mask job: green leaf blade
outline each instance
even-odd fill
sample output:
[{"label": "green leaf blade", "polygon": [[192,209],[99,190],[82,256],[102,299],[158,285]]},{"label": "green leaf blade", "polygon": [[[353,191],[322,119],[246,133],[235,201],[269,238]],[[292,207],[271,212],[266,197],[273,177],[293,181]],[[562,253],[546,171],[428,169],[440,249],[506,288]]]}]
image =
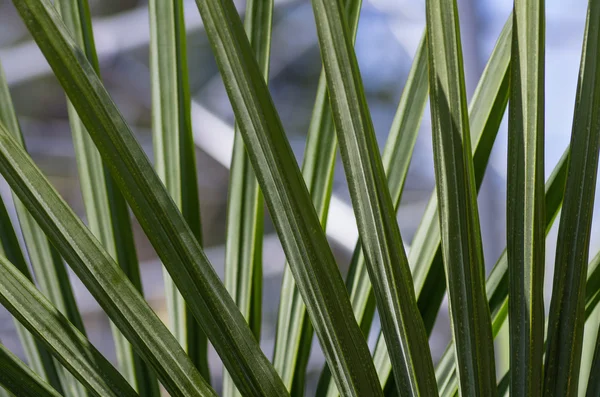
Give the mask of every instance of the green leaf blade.
[{"label": "green leaf blade", "polygon": [[410,395],[437,395],[430,352],[423,323],[419,315],[410,272],[377,144],[364,93],[356,59],[345,20],[336,0],[314,0],[313,5],[322,56],[324,62],[337,134],[363,247],[381,318],[383,331],[386,335],[399,393]]},{"label": "green leaf blade", "polygon": [[[143,294],[140,272],[127,205],[123,197],[117,189],[94,144],[78,116],[74,107],[69,102],[68,110],[79,173],[80,184],[88,222],[90,229],[121,267],[138,290]],[[111,327],[120,371],[125,377],[142,395],[157,396],[159,392],[158,383],[154,375],[143,361],[135,354],[131,345],[116,327],[111,322]],[[92,28],[88,2],[76,0],[59,0],[57,5],[62,17],[77,43],[84,51],[87,58],[93,66],[97,74],[100,75]]]},{"label": "green leaf blade", "polygon": [[507,254],[509,274],[509,291],[510,361],[511,372],[510,393],[516,395],[541,396],[543,379],[544,317],[543,287],[545,261],[544,178],[544,47],[545,30],[544,1],[516,1],[514,5],[511,80],[511,94],[509,112],[507,190]]},{"label": "green leaf blade", "polygon": [[[186,46],[186,36],[183,13],[183,5],[181,1],[169,1],[151,0],[149,4],[150,26],[150,64],[152,95],[152,122],[154,153],[156,170],[198,241],[202,242],[201,224],[194,148],[191,129],[190,96],[188,81]],[[164,273],[165,288],[170,328],[206,380],[210,381],[207,351],[207,339],[198,322],[188,308],[180,292],[166,269]]]},{"label": "green leaf blade", "polygon": [[[227,234],[225,258],[225,285],[250,327],[257,341],[260,341],[262,294],[262,255],[264,212],[263,198],[240,132],[236,125],[235,131],[230,180],[227,213]],[[245,29],[264,79],[268,82],[273,11],[273,0],[249,0],[246,4]],[[223,396],[241,396],[231,378],[225,370],[223,378]]]},{"label": "green leaf blade", "polygon": [[4,258],[0,256],[0,302],[22,323],[51,349],[56,356],[77,378],[84,385],[94,394],[100,396],[138,396],[128,383],[118,372],[60,312],[53,306],[18,269]]},{"label": "green leaf blade", "polygon": [[451,323],[459,369],[460,394],[494,396],[496,392],[495,371],[491,321],[485,293],[484,264],[476,197],[476,190],[471,149],[471,140],[467,110],[456,1],[428,0],[427,5],[427,16],[430,75],[430,89],[436,183],[439,200],[440,225],[443,257],[446,271]]},{"label": "green leaf blade", "polygon": [[[61,395],[38,375],[20,360],[4,346],[0,343],[0,384],[13,394],[26,397],[60,397]],[[0,395],[2,395],[3,391],[0,391]]]},{"label": "green leaf blade", "polygon": [[[393,121],[383,153],[382,160],[388,181],[388,186],[396,212],[399,207],[403,189],[427,99],[428,90],[427,67],[427,49],[423,39],[418,48]],[[371,327],[375,306],[375,301],[362,246],[359,240],[355,248],[346,282],[357,321],[366,337]],[[383,387],[392,369],[384,340],[380,333],[374,356],[374,361]],[[331,375],[327,367],[321,374],[317,391],[317,395],[337,396],[338,392],[331,380]]]},{"label": "green leaf blade", "polygon": [[239,18],[231,1],[212,1],[196,1],[202,16],[231,101],[253,166],[292,270],[318,337],[339,388],[348,395],[380,395],[381,392],[365,341],[352,315],[352,309],[342,280],[300,172],[261,74],[255,61],[248,42],[243,37],[243,31]]},{"label": "green leaf blade", "polygon": [[[283,381],[293,394],[304,394],[304,379],[312,342],[313,329],[306,313],[306,309],[300,293],[294,281],[293,274],[290,267],[286,265],[284,273],[278,319],[273,364],[282,376]],[[302,168],[302,174],[322,226],[326,226],[332,189],[337,147],[337,140],[332,117],[325,73],[322,69],[319,80],[315,102],[308,132]],[[362,0],[347,0],[345,4],[345,10],[354,38],[356,35]],[[327,368],[328,382],[335,388],[330,372]]]},{"label": "green leaf blade", "polygon": [[[17,8],[77,110],[116,182],[187,303],[217,351],[241,392],[250,395],[286,395],[286,390],[272,366],[262,352],[247,324],[208,260],[198,241],[162,183],[128,126],[101,84],[88,61],[82,56],[53,11],[47,0],[37,1],[15,1]],[[173,365],[174,370],[181,369],[180,364],[185,364],[186,368],[180,375],[188,374],[194,378],[197,372],[189,368],[187,359],[178,359]],[[129,341],[138,337],[134,333]],[[159,377],[163,383],[168,379]],[[164,337],[170,341],[170,334]],[[185,375],[181,380],[187,382]],[[197,379],[189,385],[198,383]]]},{"label": "green leaf blade", "polygon": [[598,165],[598,148],[600,144],[600,64],[597,54],[597,50],[600,43],[600,3],[590,0],[588,11],[575,108],[569,161],[564,200],[559,227],[553,289],[548,325],[544,380],[544,395],[551,396],[573,395],[577,393],[585,316],[585,284]]}]

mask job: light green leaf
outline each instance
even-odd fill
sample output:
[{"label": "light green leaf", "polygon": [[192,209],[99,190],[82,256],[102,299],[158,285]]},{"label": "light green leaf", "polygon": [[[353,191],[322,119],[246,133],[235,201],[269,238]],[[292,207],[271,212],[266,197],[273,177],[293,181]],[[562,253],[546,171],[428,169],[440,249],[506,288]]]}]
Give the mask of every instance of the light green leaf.
[{"label": "light green leaf", "polygon": [[[80,182],[89,228],[120,266],[133,284],[142,294],[142,285],[127,204],[104,166],[95,146],[73,106],[69,102],[68,110],[79,173]],[[112,332],[120,371],[129,382],[143,396],[157,396],[159,392],[158,383],[154,375],[140,357],[135,355],[131,346],[117,328],[111,323]],[[87,0],[58,0],[56,4],[66,25],[77,43],[82,49],[98,75],[100,74],[93,36],[89,8]]]},{"label": "light green leaf", "polygon": [[[274,369],[264,355],[244,319],[203,252],[197,239],[163,185],[131,131],[100,82],[92,67],[70,38],[48,0],[19,0],[14,3],[56,74],[99,150],[113,177],[187,303],[212,343],[242,393],[250,395],[286,395],[286,390]],[[177,375],[174,383],[167,382],[167,389],[194,387],[206,387],[189,359],[177,359],[171,354],[168,361],[174,358],[174,363],[163,363],[170,374]],[[129,342],[144,343],[148,340],[134,331],[128,334]],[[123,333],[131,320],[125,315],[119,325]],[[163,384],[172,377],[166,373],[157,372]],[[170,333],[165,329],[168,335],[158,338],[171,342]],[[179,354],[182,350],[170,345],[168,349]],[[150,361],[156,371],[158,362]],[[129,289],[129,283],[117,286]],[[162,336],[163,326],[157,328]],[[238,34],[243,35],[243,27]],[[146,353],[140,352],[147,359]]]},{"label": "light green leaf", "polygon": [[[273,363],[288,388],[296,395],[304,395],[306,367],[311,348],[313,329],[308,318],[303,300],[294,280],[291,268],[286,264],[283,278],[276,335]],[[320,75],[314,107],[308,132],[302,168],[302,173],[323,229],[326,225],[333,181],[337,144],[337,140],[334,128],[325,74],[323,70]],[[346,0],[345,10],[354,39],[356,35],[362,0]],[[326,366],[330,386],[335,388],[331,373]]]},{"label": "light green leaf", "polygon": [[543,379],[544,317],[543,289],[545,264],[544,201],[544,61],[545,19],[544,0],[515,0],[513,14],[511,79],[508,134],[507,209],[507,254],[509,274],[509,290],[510,364],[511,370],[510,393],[514,395],[541,396]]},{"label": "light green leaf", "polygon": [[[91,344],[82,333],[67,320],[35,287],[20,271],[5,258],[0,256],[0,303],[47,346],[60,361],[93,394],[97,396],[112,396],[116,397],[137,396],[137,394],[119,373]],[[6,136],[5,128],[0,126],[0,140],[4,140]],[[19,144],[10,138],[15,146]]]},{"label": "light green leaf", "polygon": [[[14,395],[26,397],[60,397],[61,395],[38,375],[34,372],[17,357],[4,346],[0,343],[0,384]],[[0,391],[1,396],[4,392]]]},{"label": "light green leaf", "polygon": [[457,8],[456,1],[428,0],[427,8],[430,90],[435,170],[439,205],[442,250],[446,273],[452,331],[458,363],[460,392],[464,395],[495,396],[496,390],[494,356],[491,320],[485,293],[485,276],[471,147],[471,139],[467,109]]},{"label": "light green leaf", "polygon": [[[244,145],[243,138],[236,126],[230,177],[227,217],[227,234],[225,258],[225,285],[251,328],[257,341],[260,341],[260,331],[262,316],[262,254],[264,211],[264,204],[261,192]],[[246,4],[245,30],[255,54],[260,69],[266,82],[268,81],[273,10],[273,0],[248,0]],[[223,378],[223,396],[240,396],[230,377],[225,370]]]},{"label": "light green leaf", "polygon": [[[486,294],[488,299],[492,322],[493,336],[497,335],[508,315],[508,291],[509,285],[508,272],[507,251],[505,250],[500,257],[489,275],[486,285]],[[545,186],[545,230],[546,236],[551,228],[563,202],[567,172],[567,161],[569,157],[569,149],[567,149],[555,167]],[[458,387],[455,370],[455,359],[452,341],[440,360],[436,369],[436,376],[441,396],[453,396],[456,392]],[[590,280],[598,280],[595,291],[600,288],[600,268],[595,276],[590,275]],[[595,301],[595,294],[590,294],[588,301]],[[510,383],[506,383],[507,390]]]},{"label": "light green leaf", "polygon": [[[423,39],[418,48],[393,121],[383,153],[382,160],[395,210],[398,210],[405,181],[427,99],[428,88],[427,71],[427,48]],[[375,308],[375,302],[362,246],[359,241],[355,248],[346,282],[354,310],[354,314],[366,337],[370,329]],[[391,364],[387,350],[387,345],[379,345],[381,350],[379,358],[375,353],[375,364],[383,386],[391,371]],[[331,374],[326,366],[321,375],[316,395],[338,396],[338,392],[331,380]],[[386,368],[381,367],[381,360],[386,361]]]},{"label": "light green leaf", "polygon": [[313,5],[322,57],[326,73],[335,125],[361,240],[371,281],[373,285],[384,334],[386,335],[396,381],[399,392],[404,395],[428,395],[433,396],[437,394],[431,357],[424,327],[418,311],[411,275],[395,215],[394,208],[388,187],[367,104],[358,67],[346,21],[336,0],[314,0]]},{"label": "light green leaf", "polygon": [[[201,242],[202,238],[195,155],[191,129],[190,96],[188,81],[186,46],[186,35],[183,12],[183,0],[150,0],[149,4],[150,26],[150,65],[152,92],[152,123],[155,165],[158,174],[165,185],[170,196],[177,205],[194,236]],[[166,296],[170,328],[206,380],[211,381],[207,355],[207,339],[198,322],[190,311],[166,268],[164,274]]]},{"label": "light green leaf", "polygon": [[345,288],[299,169],[263,78],[244,33],[241,22],[231,1],[208,0],[197,2],[235,113],[247,150],[297,284],[307,307],[308,313],[339,388],[347,395],[380,395],[381,391],[365,340],[352,314],[352,310]]},{"label": "light green leaf", "polygon": [[582,54],[571,141],[571,154],[569,161],[564,200],[558,234],[553,290],[548,323],[546,352],[544,370],[544,396],[564,396],[577,394],[585,314],[585,279],[587,272],[587,267],[598,165],[598,149],[600,145],[600,61],[598,57],[598,47],[600,43],[600,3],[590,0]]}]

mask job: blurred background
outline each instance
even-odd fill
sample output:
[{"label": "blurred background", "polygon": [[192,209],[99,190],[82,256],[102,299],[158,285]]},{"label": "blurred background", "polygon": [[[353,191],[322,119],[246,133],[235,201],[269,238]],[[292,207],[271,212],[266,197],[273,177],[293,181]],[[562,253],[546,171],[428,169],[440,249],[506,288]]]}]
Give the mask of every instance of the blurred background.
[{"label": "blurred background", "polygon": [[[0,60],[3,64],[30,153],[63,196],[80,216],[85,217],[63,91],[21,21],[10,1],[0,0]],[[182,0],[185,5],[190,82],[193,97],[192,112],[204,235],[208,255],[219,274],[223,275],[226,203],[234,118],[194,1]],[[423,32],[425,21],[425,0],[364,0],[356,45],[359,65],[379,142],[383,146],[416,49]],[[90,0],[96,41],[104,83],[152,159],[150,84],[148,66],[149,28],[147,2],[142,0]],[[271,93],[297,158],[301,160],[321,66],[312,9],[309,0],[276,0],[270,82]],[[546,174],[550,173],[569,142],[587,0],[547,0],[546,79]],[[459,5],[468,96],[472,94],[498,35],[512,8],[511,0],[458,0]],[[505,246],[506,121],[497,139],[479,198],[486,266],[489,271]],[[434,185],[429,109],[426,109],[398,216],[405,244],[409,245]],[[264,296],[262,345],[269,358],[272,352],[284,257],[273,228],[267,220],[264,245]],[[357,234],[342,166],[338,163],[328,233],[341,269],[345,274]],[[101,309],[74,275],[73,281],[90,340],[113,361],[115,356],[109,324]],[[135,229],[146,295],[157,312],[165,319],[161,264],[137,223]],[[440,357],[449,338],[447,306],[444,302],[431,343],[434,360]],[[0,307],[0,338],[13,352],[23,355],[10,316]],[[556,229],[556,224],[547,245],[546,304],[550,300]],[[309,367],[311,383],[316,379],[325,360],[315,342]],[[211,359],[213,384],[220,389],[221,364],[213,350]],[[599,222],[593,223],[591,255],[600,248],[598,237]],[[500,365],[505,365],[507,345],[499,343]],[[12,201],[7,186],[2,180],[0,193],[7,202]],[[370,342],[372,347],[380,326],[376,320]],[[245,1],[236,1],[239,10],[243,12]]]}]

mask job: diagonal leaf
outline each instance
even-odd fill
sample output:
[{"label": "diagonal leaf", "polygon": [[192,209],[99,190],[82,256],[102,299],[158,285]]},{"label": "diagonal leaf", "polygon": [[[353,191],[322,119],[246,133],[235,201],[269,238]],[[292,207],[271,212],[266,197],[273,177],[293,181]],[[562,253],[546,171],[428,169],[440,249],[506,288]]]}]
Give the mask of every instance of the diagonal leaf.
[{"label": "diagonal leaf", "polygon": [[[276,335],[273,363],[288,388],[295,394],[304,395],[304,381],[311,345],[313,332],[300,291],[295,284],[291,268],[286,264],[283,278]],[[318,85],[316,98],[308,133],[302,168],[302,173],[322,226],[326,225],[332,188],[337,144],[327,89],[325,74],[322,69]],[[345,11],[354,36],[356,35],[362,0],[346,0]],[[328,379],[335,388],[330,372],[327,368]]]},{"label": "diagonal leaf", "polygon": [[197,1],[230,98],[253,166],[288,259],[317,335],[339,388],[347,395],[380,395],[380,390],[366,343],[352,315],[352,309],[341,277],[305,185],[263,78],[253,57],[249,44],[243,34],[242,26],[232,1]]},{"label": "diagonal leaf", "polygon": [[[35,287],[18,269],[4,258],[0,256],[0,303],[34,334],[47,345],[64,366],[76,376],[79,381],[87,387],[89,391],[98,396],[136,396],[137,394],[119,373],[90,343],[83,334],[66,319]],[[14,140],[13,144],[18,145]]]},{"label": "diagonal leaf", "polygon": [[[44,234],[28,211],[13,192],[14,202],[25,243],[39,288],[64,315],[85,335],[85,331],[82,319],[79,313],[66,268],[60,256]],[[52,364],[52,360],[47,352],[39,351],[39,357],[35,357],[33,341],[29,340],[24,347],[35,371],[43,374],[57,390],[67,392],[76,396],[85,394],[85,389],[60,367]],[[24,147],[24,142],[2,67],[0,66],[0,122],[5,124],[20,144]],[[19,258],[13,256],[19,268],[25,272],[27,268],[21,253]],[[10,243],[12,255],[18,255],[17,250],[18,244],[15,236]],[[17,326],[21,339],[25,342],[26,332],[21,332],[22,326]]]},{"label": "diagonal leaf", "polygon": [[[197,240],[161,182],[144,153],[88,62],[70,38],[48,0],[20,0],[13,2],[56,74],[97,146],[115,181],[129,203],[133,211],[197,320],[201,320],[201,325],[242,393],[250,395],[286,395],[286,390],[274,369],[264,355],[242,316],[206,257]],[[174,364],[164,363],[167,373],[156,370],[162,362],[150,361],[167,389],[192,386],[206,387],[188,359],[174,359]],[[124,315],[117,325],[134,345],[146,343],[149,339],[139,335],[139,332],[129,332],[131,319]],[[145,352],[139,352],[147,359],[146,353],[156,354],[156,348]],[[163,335],[163,326],[150,327]],[[176,375],[176,382],[170,383],[168,374]],[[181,349],[169,345],[169,349],[179,354]],[[129,289],[128,282],[117,286]],[[166,341],[174,340],[167,331]],[[132,294],[137,302],[140,294]],[[141,322],[135,325],[145,327],[146,323]],[[118,313],[113,313],[113,322],[117,317]],[[238,34],[243,35],[243,27]],[[56,230],[48,227],[51,233]]]},{"label": "diagonal leaf", "polygon": [[485,294],[484,264],[476,196],[476,190],[471,148],[471,139],[467,112],[457,7],[455,1],[428,0],[427,7],[430,89],[436,186],[438,190],[442,250],[446,273],[452,331],[459,368],[458,376],[461,395],[471,395],[494,396],[496,391],[493,343],[490,315]]},{"label": "diagonal leaf", "polygon": [[[15,319],[15,327],[29,365],[35,373],[39,375],[41,379],[48,382],[57,390],[62,391],[62,385],[57,371],[59,371],[53,360],[51,355],[41,342],[37,341],[31,333]],[[0,254],[8,258],[27,279],[33,282],[33,278],[25,259],[8,213],[3,200],[0,197]],[[3,73],[0,66],[0,74]]]},{"label": "diagonal leaf", "polygon": [[[190,95],[188,83],[186,44],[186,35],[183,14],[183,2],[179,0],[150,0],[149,5],[151,39],[150,44],[150,65],[152,89],[152,123],[155,164],[157,172],[175,202],[182,213],[190,229],[199,242],[202,242],[201,225],[194,146],[191,132]],[[207,339],[169,274],[165,269],[164,274],[167,305],[171,330],[189,355],[206,380],[210,381],[210,374],[207,355]]]},{"label": "diagonal leaf", "polygon": [[369,273],[373,285],[383,329],[388,341],[388,346],[398,390],[402,395],[436,395],[434,371],[424,326],[418,310],[411,276],[375,136],[356,59],[351,43],[345,19],[336,0],[314,0],[313,5],[319,39],[331,100],[333,116],[345,170]]},{"label": "diagonal leaf", "polygon": [[[231,170],[227,214],[227,236],[225,258],[225,285],[251,328],[257,341],[260,341],[262,294],[262,254],[264,211],[263,198],[241,135],[236,125]],[[273,0],[248,0],[246,4],[245,30],[255,54],[260,69],[266,82],[268,82],[273,10]],[[240,396],[233,383],[232,379],[225,370],[223,377],[223,396]]]},{"label": "diagonal leaf", "polygon": [[[13,394],[18,396],[31,397],[60,397],[61,395],[38,375],[20,360],[4,346],[0,343],[0,384]],[[2,395],[3,391],[0,391],[0,395]]]},{"label": "diagonal leaf", "polygon": [[[506,249],[498,260],[487,279],[486,290],[492,321],[493,336],[497,335],[508,315],[508,289],[509,282],[507,254]],[[567,149],[555,167],[545,186],[545,235],[549,232],[559,211],[563,201],[569,154],[569,149]],[[436,369],[436,376],[441,396],[453,396],[456,392],[458,387],[455,370],[455,361],[454,350],[451,342],[442,357]],[[600,270],[598,276],[598,285],[600,288]],[[593,300],[592,295],[589,300]]]},{"label": "diagonal leaf", "polygon": [[567,179],[558,235],[554,275],[553,291],[549,315],[544,373],[544,395],[551,396],[577,395],[584,324],[585,304],[585,284],[598,165],[598,150],[600,146],[600,62],[597,53],[600,42],[600,3],[590,0],[589,4],[575,108]]},{"label": "diagonal leaf", "polygon": [[[73,106],[69,102],[68,110],[79,173],[81,189],[89,227],[92,232],[118,263],[136,288],[142,293],[141,277],[135,248],[132,228],[127,205],[123,197],[116,188],[93,142],[87,133]],[[159,392],[158,383],[148,367],[133,351],[132,347],[116,327],[111,323],[112,332],[120,371],[129,382],[143,396],[157,396]],[[77,43],[84,51],[87,58],[93,66],[96,73],[100,74],[93,36],[88,2],[84,0],[59,0],[56,4],[66,25]]]},{"label": "diagonal leaf", "polygon": [[[388,181],[388,186],[396,212],[399,207],[402,192],[427,99],[428,88],[427,71],[427,48],[423,39],[418,48],[393,121],[383,153],[382,160]],[[362,329],[364,334],[368,335],[371,325],[375,308],[374,296],[368,274],[367,265],[362,247],[359,241],[355,248],[346,282],[354,310],[354,314]],[[326,366],[321,374],[317,391],[317,395],[337,396],[338,392],[331,380],[331,374]],[[391,371],[391,364],[387,350],[387,345],[380,345],[383,360],[387,361],[387,372],[382,379],[382,372],[386,370],[377,370],[383,384]],[[375,364],[378,369],[381,364],[375,355]]]},{"label": "diagonal leaf", "polygon": [[509,111],[508,140],[507,203],[507,255],[509,274],[509,289],[510,365],[511,369],[510,394],[515,395],[541,396],[543,379],[544,304],[543,299],[544,268],[545,264],[544,199],[544,46],[545,28],[544,1],[514,0],[511,76],[511,93]]},{"label": "diagonal leaf", "polygon": [[111,319],[137,350],[138,354],[150,364],[167,390],[176,396],[215,395],[175,339],[132,284],[121,269],[57,193],[12,135],[0,123],[0,171],[54,245]]}]

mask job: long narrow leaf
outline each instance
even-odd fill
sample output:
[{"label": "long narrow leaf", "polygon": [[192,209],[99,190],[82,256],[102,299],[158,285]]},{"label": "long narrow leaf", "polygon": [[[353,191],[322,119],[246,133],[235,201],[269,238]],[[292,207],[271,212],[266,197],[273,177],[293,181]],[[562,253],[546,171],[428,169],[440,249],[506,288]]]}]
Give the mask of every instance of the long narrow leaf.
[{"label": "long narrow leaf", "polygon": [[[423,39],[418,48],[393,121],[383,153],[382,160],[395,210],[398,211],[401,197],[423,113],[427,100],[428,87],[427,72],[427,48]],[[354,310],[354,314],[365,335],[369,332],[374,314],[375,304],[372,286],[369,279],[367,265],[362,246],[359,241],[355,248],[346,282]],[[338,392],[332,381],[330,372],[327,367],[323,371],[319,380],[317,395],[337,396]],[[388,365],[388,371],[392,371],[387,350],[387,345],[379,345]],[[375,363],[382,385],[386,381],[390,372],[383,377],[377,357]]]},{"label": "long narrow leaf", "polygon": [[[149,306],[121,269],[62,199],[19,144],[4,127],[0,124],[0,171],[43,230],[104,310],[137,350],[140,355],[151,365],[167,390],[175,395],[190,396],[214,394],[175,339]],[[9,299],[5,304],[12,304]],[[18,311],[12,314],[18,316]]]},{"label": "long narrow leaf", "polygon": [[493,341],[490,315],[485,294],[484,264],[477,204],[468,115],[467,111],[459,27],[456,1],[428,0],[427,13],[430,89],[436,183],[439,201],[440,224],[443,257],[446,271],[451,323],[459,370],[458,375],[461,395],[495,396],[496,391]]},{"label": "long narrow leaf", "polygon": [[17,357],[4,346],[0,343],[0,384],[15,396],[30,397],[60,397],[61,395],[38,375],[34,372]]},{"label": "long narrow leaf", "polygon": [[[149,5],[151,42],[150,43],[150,69],[152,76],[152,122],[155,164],[157,172],[185,219],[194,236],[201,242],[202,236],[194,148],[191,129],[190,96],[187,71],[186,36],[183,14],[183,2],[179,0],[150,0]],[[165,292],[171,329],[206,380],[210,380],[207,353],[207,338],[165,268]]]},{"label": "long narrow leaf", "polygon": [[[492,322],[493,335],[496,336],[507,318],[508,314],[508,270],[507,251],[505,250],[500,257],[491,272],[486,283],[486,294],[488,299]],[[569,154],[569,149],[567,149],[555,167],[545,186],[545,234],[548,234],[560,209],[563,201]],[[453,396],[456,392],[458,387],[455,370],[455,360],[453,343],[451,342],[442,357],[436,369],[436,376],[441,396]],[[596,273],[597,281],[595,291],[600,290],[600,270]],[[596,294],[590,294],[588,301],[592,302],[595,298]],[[590,280],[595,279],[590,275]]]},{"label": "long narrow leaf", "polygon": [[[55,364],[51,355],[43,345],[22,325],[15,318],[15,327],[28,362],[33,371],[39,375],[41,379],[48,382],[58,391],[62,391],[62,386],[59,378],[58,371],[60,371]],[[33,278],[26,262],[10,218],[3,200],[0,197],[0,255],[4,256],[16,266],[19,271],[29,280],[33,282]]]},{"label": "long narrow leaf", "polygon": [[507,252],[510,295],[509,308],[510,344],[510,364],[511,370],[510,393],[514,395],[541,396],[543,379],[544,315],[543,289],[545,260],[544,205],[544,54],[545,20],[543,0],[528,1],[516,0],[514,4],[511,76],[511,91],[509,113],[507,189]]},{"label": "long narrow leaf", "polygon": [[[597,280],[600,280],[600,251],[590,262],[588,265],[588,271],[586,287],[586,291],[590,291],[590,295],[586,293],[584,322],[587,322],[591,320],[591,315],[596,308],[599,301],[593,298],[600,290],[600,285]],[[498,396],[508,396],[509,394],[508,386],[510,377],[510,368],[504,373],[498,385]],[[445,393],[444,396],[453,396],[454,394]],[[566,162],[565,164],[564,171],[566,177]],[[502,321],[507,317],[505,315]]]},{"label": "long narrow leaf", "polygon": [[[89,227],[91,231],[118,263],[138,290],[142,293],[141,277],[134,242],[133,233],[126,202],[114,184],[83,124],[70,102],[68,108],[70,123],[78,166],[81,189]],[[120,371],[139,393],[145,396],[158,396],[158,382],[145,363],[135,354],[131,346],[117,328],[111,323],[112,332]],[[99,67],[95,47],[88,4],[87,0],[58,0],[57,5],[64,21],[78,45],[83,49],[87,58],[99,76]]]},{"label": "long narrow leaf", "polygon": [[221,1],[214,0],[200,1],[196,2],[199,8],[241,130],[244,141],[288,260],[305,303],[312,323],[339,388],[347,395],[380,395],[381,391],[365,340],[352,314],[352,310],[344,285],[307,190],[267,88],[243,31],[242,25],[231,0]]},{"label": "long narrow leaf", "polygon": [[[130,129],[102,86],[88,61],[81,55],[47,0],[19,0],[14,3],[56,74],[97,146],[112,175],[184,298],[234,379],[240,392],[250,395],[286,395],[286,390],[274,369],[264,355],[241,314],[206,257],[195,236],[158,177]],[[197,372],[190,369],[187,360],[177,360],[172,366],[165,363],[167,369],[172,368],[177,374],[188,375],[197,381],[184,377],[166,388],[178,386],[180,381],[204,385],[196,379]],[[139,338],[136,333],[128,333],[129,337],[145,344],[146,338]],[[245,36],[238,17],[240,27],[239,36]],[[130,323],[123,321],[121,331]],[[179,349],[169,346],[178,355]],[[160,377],[164,384],[167,375]],[[158,362],[151,362],[156,369]]]},{"label": "long narrow leaf", "polygon": [[[294,280],[291,268],[286,264],[283,278],[278,318],[273,362],[287,387],[296,395],[304,395],[304,379],[312,342],[313,329],[306,313],[306,308]],[[325,73],[322,69],[318,85],[314,108],[308,132],[302,171],[303,176],[323,228],[326,226],[333,181],[337,144],[327,89]],[[345,10],[353,36],[356,37],[362,0],[346,0]],[[332,386],[335,387],[331,374],[327,369]]]},{"label": "long narrow leaf", "polygon": [[[41,290],[60,311],[85,335],[84,325],[76,303],[66,268],[60,256],[44,234],[28,211],[23,205],[17,196],[13,194],[14,201],[22,233],[37,282]],[[31,363],[36,371],[41,371],[39,360],[41,360],[44,370],[45,377],[58,390],[68,392],[76,396],[85,395],[85,389],[68,374],[63,371],[60,367],[52,364],[52,359],[48,356],[47,352],[39,351],[39,357],[34,357],[35,353],[30,339],[24,346],[28,357],[32,359]],[[0,122],[4,123],[20,144],[24,147],[24,142],[3,71],[0,64]],[[13,256],[21,270],[28,269],[21,259]],[[27,338],[26,333],[21,331],[21,326],[16,326],[23,342]],[[14,247],[10,250],[16,255],[17,240],[13,240],[10,244]]]},{"label": "long narrow leaf", "polygon": [[400,393],[407,395],[437,395],[431,356],[423,323],[418,310],[411,276],[375,136],[364,92],[356,58],[351,43],[346,21],[336,0],[314,0],[313,5],[322,56],[324,63],[331,100],[333,116],[354,209],[357,217],[359,232],[382,323],[383,332],[386,336],[397,386]]},{"label": "long narrow leaf", "polygon": [[[257,340],[260,341],[262,294],[262,252],[264,213],[264,205],[262,195],[241,135],[236,125],[230,179],[227,215],[227,236],[225,258],[225,285],[247,321]],[[246,5],[245,24],[245,31],[254,50],[257,62],[265,80],[268,84],[273,8],[273,0],[248,0]],[[240,396],[231,378],[225,371],[223,379],[223,397]]]},{"label": "long narrow leaf", "polygon": [[590,0],[587,18],[587,24],[583,47],[571,140],[571,154],[569,161],[564,201],[559,228],[552,299],[550,307],[544,372],[544,395],[551,396],[577,395],[584,324],[585,306],[585,281],[589,251],[592,218],[598,166],[598,152],[600,145],[600,61],[597,55],[600,42],[600,3]]},{"label": "long narrow leaf", "polygon": [[136,396],[137,394],[119,373],[90,343],[83,334],[70,323],[35,287],[18,269],[4,258],[0,256],[0,303],[33,333],[48,346],[65,367],[75,375],[79,381],[87,387],[95,396]]}]

